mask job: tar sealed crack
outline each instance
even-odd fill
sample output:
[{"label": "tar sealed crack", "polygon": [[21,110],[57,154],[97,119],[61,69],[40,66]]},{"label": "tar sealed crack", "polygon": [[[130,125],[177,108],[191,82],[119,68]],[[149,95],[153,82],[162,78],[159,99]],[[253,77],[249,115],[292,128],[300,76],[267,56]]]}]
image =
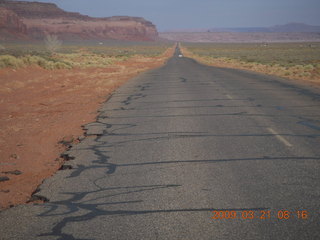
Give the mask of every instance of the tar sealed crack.
[{"label": "tar sealed crack", "polygon": [[66,164],[62,165],[59,169],[60,170],[69,170],[73,168],[71,165],[64,165]]},{"label": "tar sealed crack", "polygon": [[73,157],[66,153],[64,153],[59,156],[65,161],[73,160],[76,158],[74,157]]},{"label": "tar sealed crack", "polygon": [[42,203],[49,202],[49,199],[45,197],[40,195],[34,195],[36,194],[32,195],[28,202],[26,203]]}]

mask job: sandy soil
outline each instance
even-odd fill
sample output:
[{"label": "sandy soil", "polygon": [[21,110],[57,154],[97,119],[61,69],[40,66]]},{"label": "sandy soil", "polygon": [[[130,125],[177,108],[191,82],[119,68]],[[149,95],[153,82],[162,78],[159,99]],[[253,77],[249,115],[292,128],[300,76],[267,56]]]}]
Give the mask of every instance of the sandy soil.
[{"label": "sandy soil", "polygon": [[59,156],[67,147],[59,142],[63,141],[76,143],[84,133],[81,126],[95,120],[100,104],[106,101],[108,95],[127,80],[146,70],[161,66],[173,53],[173,49],[169,49],[166,53],[159,57],[154,58],[140,57],[134,57],[126,61],[104,68],[77,69],[67,70],[45,70],[37,66],[21,69],[4,69],[0,70],[0,181],[0,209],[28,202],[32,194],[43,180],[51,176],[60,168],[64,160]]},{"label": "sandy soil", "polygon": [[233,62],[229,62],[219,58],[215,59],[213,58],[208,61],[205,57],[202,57],[191,52],[186,48],[181,47],[181,50],[184,56],[194,59],[203,64],[211,66],[236,69],[247,70],[260,73],[272,75],[292,80],[300,83],[307,84],[311,86],[320,86],[320,77],[319,72],[314,71],[310,76],[300,76],[301,72],[295,69],[289,69],[291,72],[291,74],[287,76],[285,71],[283,71],[282,67],[277,67],[261,64],[256,64],[244,63],[240,61],[234,60]]}]

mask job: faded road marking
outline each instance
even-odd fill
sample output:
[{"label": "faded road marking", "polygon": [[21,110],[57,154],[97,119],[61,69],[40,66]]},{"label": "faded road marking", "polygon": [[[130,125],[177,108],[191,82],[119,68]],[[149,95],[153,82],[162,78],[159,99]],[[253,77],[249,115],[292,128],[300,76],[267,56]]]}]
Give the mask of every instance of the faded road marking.
[{"label": "faded road marking", "polygon": [[227,94],[227,96],[226,94],[227,98],[229,98],[231,100],[235,99],[230,95]]},{"label": "faded road marking", "polygon": [[268,128],[268,131],[275,135],[276,138],[288,147],[292,147],[292,144],[290,143],[283,137],[273,129],[272,128]]}]

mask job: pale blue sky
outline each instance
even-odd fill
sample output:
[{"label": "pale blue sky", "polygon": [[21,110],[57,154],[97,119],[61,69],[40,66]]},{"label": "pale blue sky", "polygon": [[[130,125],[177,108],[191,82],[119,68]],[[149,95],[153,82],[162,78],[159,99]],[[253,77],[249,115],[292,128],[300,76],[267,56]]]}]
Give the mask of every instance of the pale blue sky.
[{"label": "pale blue sky", "polygon": [[222,27],[263,27],[292,22],[301,22],[313,25],[320,25],[320,0],[157,0],[159,1],[151,0],[37,0],[43,2],[51,2],[55,3],[60,7],[68,11],[73,11],[88,15],[95,17],[103,17],[119,15],[139,16],[151,21],[158,27],[159,31],[174,29],[203,28]]}]

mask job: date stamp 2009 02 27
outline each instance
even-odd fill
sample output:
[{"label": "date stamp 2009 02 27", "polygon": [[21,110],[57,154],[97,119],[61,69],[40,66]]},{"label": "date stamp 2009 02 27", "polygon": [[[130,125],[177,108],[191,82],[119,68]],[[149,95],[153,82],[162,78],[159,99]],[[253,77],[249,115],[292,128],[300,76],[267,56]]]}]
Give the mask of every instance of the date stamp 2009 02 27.
[{"label": "date stamp 2009 02 27", "polygon": [[264,220],[274,218],[281,220],[297,219],[306,220],[309,218],[309,212],[306,210],[298,210],[294,211],[284,210],[275,211],[267,210],[254,211],[250,210],[236,211],[221,211],[215,210],[217,211],[212,211],[212,215],[211,219],[215,220],[224,219],[244,219],[242,220],[251,219],[257,219]]}]

